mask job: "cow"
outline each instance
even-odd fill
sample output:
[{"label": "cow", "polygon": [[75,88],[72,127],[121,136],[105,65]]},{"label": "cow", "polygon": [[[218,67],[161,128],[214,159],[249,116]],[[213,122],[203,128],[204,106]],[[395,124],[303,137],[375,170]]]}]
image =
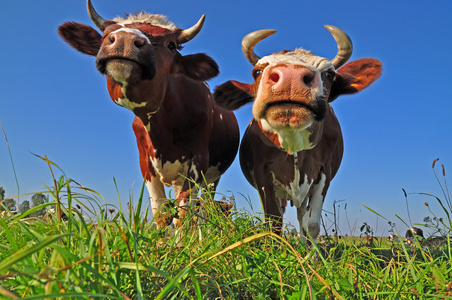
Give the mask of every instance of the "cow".
[{"label": "cow", "polygon": [[[67,222],[69,218],[68,217],[64,211],[60,209],[59,211],[60,215],[60,218],[58,218],[58,213],[57,209],[53,208],[49,208],[51,209],[48,209],[42,218],[42,219],[44,222],[48,222],[51,220],[57,220],[59,219],[65,222]],[[73,214],[74,216],[74,213]]]},{"label": "cow", "polygon": [[367,87],[380,76],[382,68],[381,62],[373,58],[360,59],[346,64],[352,53],[352,42],[346,33],[334,26],[326,25],[326,29],[333,35],[338,46],[337,55],[331,60],[315,55],[311,52],[300,48],[292,51],[285,50],[261,58],[253,51],[256,44],[277,31],[271,29],[255,31],[245,36],[242,41],[242,50],[248,60],[255,68],[251,71],[255,83],[249,84],[231,80],[217,87],[214,93],[214,99],[218,105],[231,110],[237,109],[247,103],[253,102],[252,110],[253,118],[243,136],[239,152],[242,171],[250,184],[257,189],[262,203],[265,216],[270,218],[273,230],[277,233],[281,234],[281,223],[288,201],[297,208],[297,216],[304,241],[315,242],[320,232],[319,225],[323,203],[331,181],[337,172],[343,155],[343,140],[340,125],[330,104],[340,95],[356,93]]},{"label": "cow", "polygon": [[150,195],[152,211],[155,219],[161,205],[167,201],[164,186],[173,187],[181,215],[192,202],[178,196],[189,190],[194,198],[196,193],[195,183],[202,188],[211,183],[214,189],[218,184],[221,176],[228,168],[234,160],[238,150],[240,135],[237,121],[233,113],[218,106],[213,102],[211,91],[205,82],[219,74],[219,68],[215,61],[205,54],[195,54],[182,56],[179,51],[183,44],[194,38],[202,28],[205,18],[204,14],[193,27],[182,30],[164,16],[143,12],[107,20],[103,18],[94,10],[92,3],[88,0],[87,7],[90,18],[103,35],[90,26],[74,22],[66,22],[58,28],[61,37],[74,48],[85,54],[95,56],[97,70],[106,77],[109,94],[115,103],[132,111],[135,115],[132,127],[136,136],[141,172]]},{"label": "cow", "polygon": [[423,239],[424,237],[422,229],[421,229],[417,227],[412,227],[408,228],[405,235],[406,241],[409,244],[413,244],[415,240],[415,238],[419,239]]},{"label": "cow", "polygon": [[0,218],[5,219],[17,214],[17,211],[13,211],[5,210],[0,212]]},{"label": "cow", "polygon": [[394,234],[390,234],[388,237],[388,240],[392,242],[398,243],[400,241],[398,235]]}]

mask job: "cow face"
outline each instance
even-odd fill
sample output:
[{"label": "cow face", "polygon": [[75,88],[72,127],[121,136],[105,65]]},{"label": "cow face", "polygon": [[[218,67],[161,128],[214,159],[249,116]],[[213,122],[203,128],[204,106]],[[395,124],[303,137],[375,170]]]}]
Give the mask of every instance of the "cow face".
[{"label": "cow face", "polygon": [[107,75],[108,87],[112,99],[118,104],[133,110],[138,107],[146,107],[147,112],[157,111],[163,101],[170,76],[174,74],[181,74],[198,81],[204,81],[218,75],[218,67],[214,60],[204,54],[182,56],[178,51],[183,43],[190,41],[201,30],[205,17],[201,17],[197,24],[190,28],[185,30],[180,29],[162,15],[152,15],[144,12],[137,14],[128,15],[126,19],[118,17],[112,20],[106,20],[99,16],[88,0],[88,12],[95,25],[102,31],[102,37],[93,27],[73,22],[67,22],[59,27],[59,33],[63,39],[76,49],[86,54],[96,56],[96,66],[100,73]]},{"label": "cow face", "polygon": [[262,30],[248,34],[242,41],[242,48],[245,55],[254,66],[252,73],[255,83],[247,84],[230,81],[216,88],[214,96],[215,100],[219,105],[229,109],[235,109],[249,102],[254,101],[252,111],[262,130],[275,144],[290,153],[313,148],[318,142],[322,134],[322,122],[329,107],[329,103],[342,94],[354,93],[366,87],[376,79],[381,74],[381,63],[374,59],[364,59],[352,62],[340,68],[351,56],[352,44],[348,36],[338,28],[331,26],[326,26],[338,43],[338,55],[332,60],[317,56],[308,51],[301,49],[276,53],[260,58],[253,51],[254,46],[261,40],[276,32],[272,30]]}]

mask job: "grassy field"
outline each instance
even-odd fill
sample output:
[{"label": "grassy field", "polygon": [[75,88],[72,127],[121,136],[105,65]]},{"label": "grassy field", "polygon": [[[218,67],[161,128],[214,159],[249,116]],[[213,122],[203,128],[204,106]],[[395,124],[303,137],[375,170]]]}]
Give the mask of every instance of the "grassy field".
[{"label": "grassy field", "polygon": [[[158,230],[150,223],[148,202],[141,194],[135,207],[130,206],[124,211],[105,206],[96,192],[80,186],[62,176],[47,190],[53,201],[42,206],[63,204],[74,209],[67,222],[55,219],[46,222],[28,216],[36,207],[20,215],[14,215],[0,221],[0,295],[6,298],[45,299],[320,299],[452,299],[452,280],[450,218],[444,223],[446,236],[406,245],[402,242],[391,243],[384,238],[377,238],[372,241],[361,238],[323,238],[311,248],[291,235],[281,237],[269,232],[266,222],[259,216],[235,210],[226,218],[210,204],[208,190],[203,197],[209,216],[199,228],[189,225],[196,214],[190,214],[179,234],[180,242],[172,230]],[[200,229],[204,238],[198,238]]]}]

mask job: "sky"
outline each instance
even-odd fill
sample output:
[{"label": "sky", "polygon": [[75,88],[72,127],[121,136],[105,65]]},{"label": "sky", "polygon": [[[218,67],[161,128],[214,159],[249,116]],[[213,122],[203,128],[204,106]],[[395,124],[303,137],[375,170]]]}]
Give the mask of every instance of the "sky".
[{"label": "sky", "polygon": [[[230,79],[252,83],[252,67],[241,52],[241,38],[250,32],[261,29],[276,29],[277,33],[258,44],[254,50],[261,57],[277,51],[302,47],[324,57],[333,58],[337,52],[336,42],[322,25],[329,24],[339,27],[351,37],[355,49],[350,60],[369,57],[379,59],[383,64],[383,75],[371,86],[358,94],[343,96],[334,101],[333,107],[341,125],[344,137],[345,151],[340,170],[332,182],[324,204],[327,226],[331,225],[333,205],[336,201],[340,234],[360,234],[359,227],[365,223],[370,224],[376,235],[387,235],[390,228],[386,220],[368,210],[366,206],[396,224],[402,234],[407,228],[396,215],[408,223],[418,223],[431,214],[424,203],[428,202],[432,211],[439,216],[444,216],[435,199],[418,193],[429,193],[445,199],[432,171],[432,160],[439,158],[436,170],[442,181],[441,163],[445,166],[447,180],[452,164],[452,92],[450,87],[452,35],[449,30],[452,26],[452,1],[436,1],[427,4],[423,1],[227,1],[145,1],[93,0],[94,8],[106,19],[141,11],[163,14],[181,28],[191,27],[205,13],[206,19],[203,29],[195,38],[184,46],[182,54],[206,53],[216,60],[220,67],[220,75],[208,82],[212,89]],[[131,127],[133,116],[131,112],[114,104],[108,94],[105,79],[95,68],[95,59],[74,50],[57,35],[57,27],[68,20],[91,25],[84,0],[59,1],[0,1],[1,16],[0,21],[1,50],[0,69],[0,118],[11,152],[18,182],[17,186],[5,137],[0,134],[0,186],[4,187],[7,197],[45,191],[45,185],[52,185],[52,177],[47,164],[32,154],[45,155],[62,169],[68,177],[100,193],[108,204],[119,205],[114,177],[122,203],[126,203],[131,193],[137,201],[142,183],[135,138]],[[230,169],[223,176],[217,191],[235,196],[237,208],[256,213],[262,211],[258,195],[242,175],[237,157]],[[252,117],[250,104],[236,111],[242,135]],[[288,208],[287,221],[296,225],[296,208]],[[31,195],[20,196],[20,201],[31,200]],[[402,188],[409,194],[406,201]]]}]

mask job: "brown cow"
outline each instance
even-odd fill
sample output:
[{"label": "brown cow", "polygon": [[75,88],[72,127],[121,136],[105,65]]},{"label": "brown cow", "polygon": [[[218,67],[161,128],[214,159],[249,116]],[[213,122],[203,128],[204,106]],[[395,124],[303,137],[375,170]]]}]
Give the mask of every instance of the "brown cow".
[{"label": "brown cow", "polygon": [[343,139],[339,123],[330,104],[334,100],[340,95],[356,93],[371,84],[381,73],[381,63],[374,59],[362,59],[351,62],[340,68],[351,57],[352,43],[348,36],[341,30],[333,26],[325,26],[337,41],[339,51],[333,60],[317,56],[308,51],[301,49],[276,53],[261,58],[254,53],[254,46],[263,39],[275,33],[275,30],[262,30],[250,33],[242,40],[242,49],[246,57],[254,66],[252,73],[255,80],[253,84],[247,84],[234,81],[228,81],[215,89],[214,98],[219,105],[232,110],[254,100],[252,111],[254,116],[243,137],[240,149],[240,157],[241,167],[247,180],[258,190],[266,216],[271,217],[275,223],[275,230],[280,234],[282,217],[288,200],[297,207],[297,216],[303,236],[311,235],[315,242],[320,230],[319,221],[326,192],[340,165],[343,153]]},{"label": "brown cow", "polygon": [[406,232],[405,236],[407,243],[412,244],[414,243],[416,237],[419,240],[424,238],[423,230],[417,227],[410,227]]},{"label": "brown cow", "polygon": [[[57,220],[59,219],[66,222],[67,220],[68,222],[68,217],[63,210],[59,209],[60,214],[60,218],[58,218],[58,214],[57,209],[53,208],[49,208],[51,209],[48,209],[42,219],[44,222],[48,222],[51,220]],[[75,215],[74,212],[73,215]]]},{"label": "brown cow", "polygon": [[[106,75],[108,90],[112,99],[115,103],[132,111],[135,115],[133,126],[138,145],[141,171],[150,194],[153,213],[155,217],[159,208],[166,200],[164,185],[173,187],[177,198],[182,193],[192,188],[190,179],[202,187],[211,183],[216,187],[221,176],[234,160],[238,149],[239,139],[238,124],[233,113],[215,105],[208,87],[204,81],[218,75],[218,67],[214,60],[205,54],[197,54],[182,56],[179,52],[181,45],[195,37],[201,29],[204,21],[204,16],[191,28],[182,30],[162,16],[145,13],[127,15],[126,19],[118,17],[112,20],[104,20],[87,0],[88,12],[95,25],[103,32],[102,37],[93,27],[73,22],[67,22],[59,27],[59,33],[63,39],[76,49],[86,54],[96,56],[96,65],[99,72]],[[189,201],[181,199],[178,206],[187,206]]]}]

